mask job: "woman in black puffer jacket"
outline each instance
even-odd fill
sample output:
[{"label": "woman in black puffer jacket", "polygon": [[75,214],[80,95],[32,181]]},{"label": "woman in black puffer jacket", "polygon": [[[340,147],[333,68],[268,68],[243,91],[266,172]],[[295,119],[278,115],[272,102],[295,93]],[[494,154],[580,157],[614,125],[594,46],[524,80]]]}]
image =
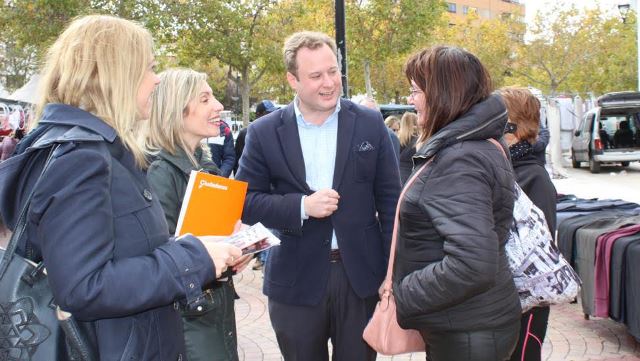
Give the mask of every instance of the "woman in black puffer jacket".
[{"label": "woman in black puffer jacket", "polygon": [[414,160],[416,172],[426,161],[432,161],[408,188],[400,206],[393,289],[397,304],[398,321],[403,328],[419,329],[427,345],[428,358],[433,361],[450,360],[496,361],[508,359],[518,339],[520,315],[520,305],[504,249],[512,219],[514,176],[509,162],[498,148],[486,139],[501,139],[507,119],[506,107],[499,95],[493,94],[489,73],[475,56],[459,48],[440,46],[424,50],[409,59],[405,71],[413,89],[408,102],[416,106],[421,134]]}]

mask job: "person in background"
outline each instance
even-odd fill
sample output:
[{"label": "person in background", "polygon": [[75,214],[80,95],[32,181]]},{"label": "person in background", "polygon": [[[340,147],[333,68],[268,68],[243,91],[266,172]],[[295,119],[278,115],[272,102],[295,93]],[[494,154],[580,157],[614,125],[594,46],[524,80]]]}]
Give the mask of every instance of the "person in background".
[{"label": "person in background", "polygon": [[285,41],[284,54],[288,82],[297,94],[289,105],[263,117],[249,127],[237,178],[249,184],[243,215],[246,224],[261,222],[279,235],[282,245],[270,249],[268,263],[264,270],[264,292],[268,297],[269,313],[281,352],[286,361],[329,361],[328,340],[332,341],[333,361],[375,360],[376,354],[361,337],[378,300],[377,290],[383,281],[388,258],[395,207],[400,190],[400,184],[396,158],[380,112],[357,105],[340,97],[342,85],[335,41],[324,33],[300,32],[294,34]]},{"label": "person in background", "polygon": [[[218,136],[220,129],[220,113],[223,109],[222,105],[213,95],[205,74],[188,69],[170,69],[160,74],[160,83],[153,94],[151,114],[143,144],[148,157],[153,159],[147,171],[147,177],[163,208],[171,235],[175,232],[184,194],[186,190],[191,171],[197,170],[217,175],[219,170],[208,158],[208,151],[201,141],[208,137]],[[215,281],[204,286],[205,303],[201,310],[181,309],[188,360],[238,361],[236,324],[234,308],[235,292],[232,278],[233,272],[240,272],[250,260],[251,256],[247,255],[237,259],[231,266],[232,270],[228,271]],[[212,222],[215,222],[215,213],[226,211],[221,209],[211,209]]]},{"label": "person in background", "polygon": [[8,136],[5,136],[0,144],[0,161],[3,161],[9,158],[13,154],[17,144],[24,136],[24,129],[17,129]]},{"label": "person in background", "polygon": [[[536,144],[540,121],[539,116],[540,102],[527,88],[507,87],[498,90],[507,107],[508,115],[508,122],[505,130],[504,139],[509,147],[512,163],[518,184],[535,205],[543,211],[551,234],[555,236],[556,226],[556,190],[544,165],[535,155],[534,144]],[[521,320],[519,341],[511,357],[511,361],[540,361],[542,356],[542,344],[546,334],[550,308],[546,307],[536,307],[522,314]]]},{"label": "person in background", "polygon": [[[372,98],[367,97],[363,96],[361,97],[355,97],[351,100],[355,103],[380,112],[380,108],[376,101]],[[385,125],[391,141],[392,143],[393,149],[395,153],[398,161],[399,160],[400,148],[400,143],[398,137],[395,132]]]},{"label": "person in background", "polygon": [[419,330],[426,344],[428,359],[432,361],[500,361],[509,359],[517,342],[521,311],[519,299],[505,253],[505,247],[513,217],[514,193],[514,177],[511,165],[500,150],[489,139],[501,139],[507,119],[506,107],[500,97],[494,94],[489,73],[476,56],[460,48],[444,46],[423,49],[408,59],[404,70],[412,88],[408,103],[414,105],[417,112],[420,137],[414,159],[416,171],[428,162],[426,170],[419,172],[412,184],[405,187],[404,197],[400,199],[396,256],[393,275],[393,292],[396,301],[398,322],[401,327]]},{"label": "person in background", "polygon": [[393,115],[389,115],[384,121],[386,126],[390,129],[397,135],[398,132],[400,128],[400,120],[397,116]]},{"label": "person in background", "polygon": [[[256,105],[256,120],[278,109],[270,100],[264,100]],[[245,139],[247,133],[248,127],[244,127],[240,132],[236,140],[236,169],[237,167],[241,156],[244,149]],[[256,253],[255,256],[256,260],[252,268],[254,270],[262,270],[268,258],[269,250],[265,250]],[[237,172],[237,170],[233,172]]]},{"label": "person in background", "polygon": [[[99,360],[184,360],[185,348],[180,316],[175,307],[181,303],[194,310],[202,306],[202,286],[211,283],[241,256],[241,250],[222,241],[221,237],[185,235],[176,239],[171,237],[157,195],[151,191],[145,175],[147,160],[137,138],[140,129],[149,117],[152,93],[158,82],[151,33],[137,23],[111,16],[91,15],[74,19],[48,50],[41,74],[36,127],[19,144],[15,155],[6,162],[16,162],[15,187],[0,187],[0,214],[11,230],[15,227],[20,212],[33,189],[24,239],[18,244],[17,253],[36,262],[44,262],[55,303],[79,322],[85,337]],[[36,142],[51,142],[60,144],[35,191],[33,183],[41,173],[50,149],[31,146]],[[71,359],[64,355],[56,355],[61,359]]]},{"label": "person in background", "polygon": [[222,144],[218,144],[218,139],[215,142],[209,143],[212,161],[216,164],[220,171],[219,175],[228,178],[232,173],[236,160],[236,154],[234,148],[234,141],[232,132],[229,126],[224,121],[220,120],[220,124],[219,137],[214,137],[217,138],[222,138]]},{"label": "person in background", "polygon": [[[245,140],[248,128],[248,126],[241,129],[238,134],[236,138],[235,145],[235,149],[236,161],[234,167],[234,174],[237,173],[237,169],[239,164],[239,161],[243,152],[245,144]],[[270,100],[264,100],[256,105],[255,116],[255,120],[278,109]]]},{"label": "person in background", "polygon": [[417,114],[410,112],[405,112],[400,121],[400,128],[398,134],[400,145],[400,158],[399,165],[401,181],[403,185],[405,184],[413,170],[413,156],[416,152],[417,130]]}]

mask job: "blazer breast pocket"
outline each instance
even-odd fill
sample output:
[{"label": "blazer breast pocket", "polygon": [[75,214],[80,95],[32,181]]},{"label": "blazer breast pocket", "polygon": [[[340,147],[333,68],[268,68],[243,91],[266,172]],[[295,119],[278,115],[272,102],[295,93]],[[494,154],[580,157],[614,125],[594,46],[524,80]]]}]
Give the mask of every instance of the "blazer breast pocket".
[{"label": "blazer breast pocket", "polygon": [[377,163],[377,152],[374,150],[369,150],[365,151],[353,151],[353,164],[354,178],[356,182],[372,182],[375,176],[376,169]]}]

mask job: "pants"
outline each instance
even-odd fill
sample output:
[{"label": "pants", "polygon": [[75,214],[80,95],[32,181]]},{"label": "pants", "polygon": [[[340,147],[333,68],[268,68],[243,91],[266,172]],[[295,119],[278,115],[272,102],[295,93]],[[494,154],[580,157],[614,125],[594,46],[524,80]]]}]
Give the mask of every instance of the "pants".
[{"label": "pants", "polygon": [[234,306],[235,298],[235,292],[231,278],[229,282],[218,282],[212,289],[208,290],[210,298],[206,309],[201,312],[187,311],[182,311],[185,342],[187,353],[187,361],[235,361],[239,360],[237,349],[237,335]]},{"label": "pants", "polygon": [[546,333],[550,309],[549,307],[535,307],[522,315],[520,329],[520,337],[515,349],[511,357],[511,361],[541,361],[542,346]]},{"label": "pants", "polygon": [[327,290],[325,298],[317,306],[298,306],[283,304],[270,299],[268,304],[272,325],[277,337],[278,344],[285,361],[329,361],[328,342],[330,338],[333,348],[332,361],[371,361],[376,359],[376,352],[370,348],[362,338],[362,333],[372,314],[378,299],[377,295],[363,299],[359,298],[351,288],[342,264],[339,260],[331,264]]},{"label": "pants", "polygon": [[473,331],[453,332],[437,332],[421,331],[427,347],[427,361],[501,361],[508,360],[512,353],[518,339],[519,321],[512,324],[498,329],[477,330]]}]

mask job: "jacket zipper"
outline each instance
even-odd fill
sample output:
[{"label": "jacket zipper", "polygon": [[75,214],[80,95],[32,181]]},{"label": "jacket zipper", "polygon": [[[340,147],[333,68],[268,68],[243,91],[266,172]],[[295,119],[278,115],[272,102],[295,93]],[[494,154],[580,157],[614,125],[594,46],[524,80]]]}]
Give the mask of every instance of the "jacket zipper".
[{"label": "jacket zipper", "polygon": [[456,140],[459,140],[475,132],[483,129],[499,118],[504,116],[507,115],[507,111],[505,111],[491,119],[487,122],[478,127],[467,132],[457,137],[456,136]]}]

